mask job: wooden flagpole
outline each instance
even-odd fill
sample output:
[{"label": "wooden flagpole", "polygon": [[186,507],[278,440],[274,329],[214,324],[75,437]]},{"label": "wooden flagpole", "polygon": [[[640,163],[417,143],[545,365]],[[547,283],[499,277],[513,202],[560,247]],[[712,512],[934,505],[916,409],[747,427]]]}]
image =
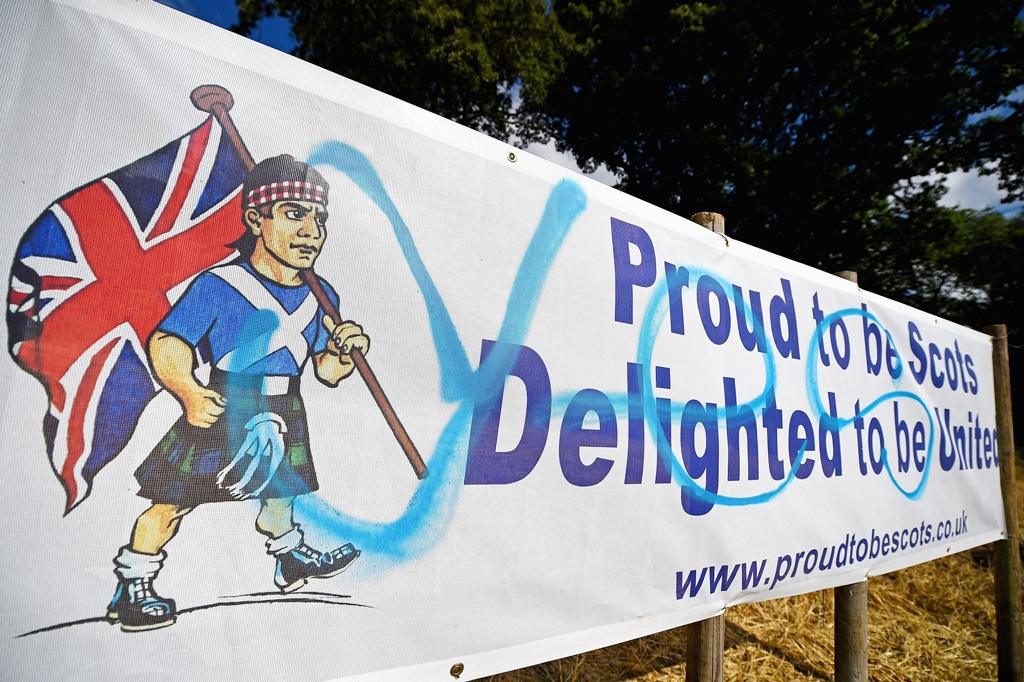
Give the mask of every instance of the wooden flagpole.
[{"label": "wooden flagpole", "polygon": [[[411,438],[401,422],[364,356],[358,349],[352,349],[350,357],[419,479],[427,478],[428,469]],[[255,167],[254,159],[244,143],[229,114],[234,102],[231,93],[219,85],[201,85],[192,91],[191,100],[196,108],[215,117],[235,149],[247,171]],[[324,311],[338,324],[344,319],[322,288],[312,268],[301,270],[301,276]]]}]

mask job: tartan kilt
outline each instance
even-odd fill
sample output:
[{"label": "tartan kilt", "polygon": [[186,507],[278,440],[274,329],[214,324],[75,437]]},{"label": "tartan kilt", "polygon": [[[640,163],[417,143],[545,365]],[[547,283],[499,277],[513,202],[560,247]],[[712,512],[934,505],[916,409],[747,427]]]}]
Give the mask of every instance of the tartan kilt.
[{"label": "tartan kilt", "polygon": [[[271,412],[280,416],[288,429],[283,435],[284,457],[271,481],[256,499],[291,497],[318,490],[318,483],[310,450],[304,405],[298,390],[298,376],[291,379],[287,394],[269,396],[260,394],[258,387],[263,378],[215,371],[208,387],[224,395],[227,401],[225,411],[209,429],[190,425],[182,415],[137,469],[135,475],[140,487],[138,495],[154,502],[171,504],[181,507],[192,507],[211,502],[236,501],[215,482],[219,472],[231,462],[248,435],[245,425],[253,416],[262,412]],[[270,457],[261,457],[261,461],[248,487],[253,489],[266,480]],[[238,480],[251,460],[246,458],[240,462],[225,480],[225,487]]]}]

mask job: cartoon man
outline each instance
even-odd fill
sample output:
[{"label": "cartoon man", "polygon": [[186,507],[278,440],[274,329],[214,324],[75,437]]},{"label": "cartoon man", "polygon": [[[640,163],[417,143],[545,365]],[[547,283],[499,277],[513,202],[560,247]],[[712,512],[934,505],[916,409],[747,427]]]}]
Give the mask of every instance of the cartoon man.
[{"label": "cartoon man", "polygon": [[[175,536],[184,517],[201,503],[250,499],[261,501],[255,528],[266,537],[266,551],[276,559],[275,584],[283,593],[299,589],[310,579],[336,576],[361,554],[350,542],[324,554],[306,545],[300,528],[293,520],[294,497],[318,490],[299,385],[306,360],[312,360],[317,380],[332,388],[353,371],[352,349],[367,353],[370,339],[352,322],[337,323],[323,312],[301,274],[313,266],[326,238],[328,184],[316,170],[284,154],[258,163],[244,179],[242,197],[246,234],[234,245],[242,255],[235,262],[200,273],[148,340],[148,358],[156,378],[181,403],[184,413],[136,471],[141,496],[153,502],[137,519],[129,542],[114,559],[118,583],[107,617],[128,632],[164,627],[175,623],[175,601],[159,596],[152,585],[166,557],[164,547]],[[196,377],[197,355],[211,362],[211,375],[205,387]],[[322,278],[319,283],[337,306],[338,296]]]}]

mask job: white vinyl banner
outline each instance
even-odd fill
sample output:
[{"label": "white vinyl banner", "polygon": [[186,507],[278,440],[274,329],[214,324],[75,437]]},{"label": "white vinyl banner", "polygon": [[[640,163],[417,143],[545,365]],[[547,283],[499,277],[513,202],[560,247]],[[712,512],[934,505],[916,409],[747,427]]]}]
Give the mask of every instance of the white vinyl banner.
[{"label": "white vinyl banner", "polygon": [[5,3],[0,8],[0,185],[8,209],[0,234],[0,259],[10,268],[0,400],[5,452],[1,536],[0,666],[4,679],[394,680],[478,677],[591,649],[710,617],[730,605],[847,584],[1004,537],[996,446],[989,337],[858,289],[855,284],[740,243],[507,145],[256,43],[147,2],[71,0]]}]

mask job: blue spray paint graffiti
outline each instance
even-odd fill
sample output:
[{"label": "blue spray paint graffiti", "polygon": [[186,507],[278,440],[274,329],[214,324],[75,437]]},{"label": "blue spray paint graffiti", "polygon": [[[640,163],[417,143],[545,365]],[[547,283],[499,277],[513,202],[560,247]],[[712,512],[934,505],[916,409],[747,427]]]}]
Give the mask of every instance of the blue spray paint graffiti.
[{"label": "blue spray paint graffiti", "polygon": [[[804,458],[806,448],[801,448],[785,479],[772,490],[749,496],[732,496],[708,491],[689,475],[678,456],[672,450],[659,423],[654,395],[651,384],[652,354],[654,343],[667,313],[667,286],[657,286],[649,302],[641,324],[636,363],[648,369],[642,377],[644,388],[644,415],[651,437],[658,445],[657,450],[671,468],[674,481],[687,488],[696,498],[708,503],[728,505],[746,505],[766,502],[779,494],[792,482]],[[776,385],[776,370],[774,353],[766,338],[763,325],[752,312],[748,304],[740,298],[731,284],[710,271],[687,267],[694,280],[705,275],[712,277],[724,284],[727,295],[733,304],[742,306],[743,313],[752,324],[758,346],[764,348],[764,387],[760,393],[750,400],[731,409],[740,410],[745,408],[756,409],[763,406]],[[717,408],[711,413],[718,424],[723,424],[729,414],[725,408]]]},{"label": "blue spray paint graffiti", "polygon": [[[754,495],[734,496],[708,491],[691,477],[667,441],[658,419],[650,374],[653,345],[667,313],[667,286],[657,286],[648,304],[641,327],[636,362],[647,369],[643,377],[644,389],[644,415],[651,437],[658,445],[657,450],[671,468],[674,480],[687,489],[701,501],[729,506],[760,504],[773,499],[791,484],[805,457],[806,445],[799,450],[786,477],[774,488]],[[841,431],[887,402],[902,398],[908,399],[920,405],[928,418],[929,435],[922,477],[917,486],[908,490],[897,479],[890,464],[887,450],[883,448],[881,455],[883,466],[895,488],[909,499],[918,499],[925,489],[931,468],[935,431],[934,422],[927,404],[915,393],[903,390],[893,390],[882,394],[848,418],[833,418],[824,407],[820,395],[817,362],[812,361],[821,336],[835,321],[844,317],[861,316],[871,320],[883,330],[892,347],[897,348],[891,334],[876,316],[859,308],[839,310],[827,316],[816,326],[807,347],[807,392],[814,418],[820,418],[824,427]],[[745,301],[736,298],[732,283],[712,272],[686,266],[692,274],[710,276],[722,283],[732,303],[742,305],[744,315],[751,319],[758,344],[764,347],[764,388],[756,397],[734,409],[763,407],[767,398],[776,387],[776,372],[773,350],[766,340],[763,326],[751,313]],[[722,425],[731,410],[717,408],[712,413],[717,423]],[[903,361],[897,350],[896,383],[902,376]],[[677,406],[672,410],[675,417],[682,408]]]},{"label": "blue spray paint graffiti", "polygon": [[[417,250],[412,234],[386,191],[379,176],[365,155],[350,145],[334,141],[317,146],[308,160],[309,164],[330,166],[347,175],[381,210],[389,222],[424,300],[440,370],[442,399],[459,404],[441,434],[428,461],[432,474],[420,484],[401,517],[389,523],[367,522],[342,513],[314,494],[298,498],[296,510],[305,523],[314,525],[337,542],[352,541],[366,551],[397,562],[415,557],[438,543],[451,519],[462,483],[469,423],[476,396],[489,394],[497,388],[516,358],[507,348],[491,353],[475,372],[471,370],[464,347],[456,331],[449,312]],[[586,195],[576,183],[565,179],[553,187],[513,283],[504,318],[497,340],[516,345],[523,341],[553,261],[574,222],[586,207]]]},{"label": "blue spray paint graffiti", "polygon": [[[890,465],[887,449],[883,448],[881,452],[881,459],[885,470],[895,488],[910,500],[918,499],[926,487],[931,468],[934,445],[935,427],[931,411],[921,397],[912,392],[904,390],[893,390],[880,395],[849,418],[833,418],[825,409],[821,400],[817,374],[818,370],[817,363],[808,361],[806,379],[808,396],[815,416],[820,416],[830,427],[839,430],[866,416],[884,403],[902,398],[911,400],[920,406],[928,418],[929,434],[922,476],[917,486],[909,490],[898,481]],[[896,350],[897,347],[890,333],[875,315],[859,308],[841,309],[824,317],[814,331],[808,347],[808,358],[817,346],[824,331],[829,328],[834,321],[847,317],[862,317],[875,323],[883,330],[890,345]],[[903,360],[897,349],[897,362],[893,381],[895,387],[903,376]]]},{"label": "blue spray paint graffiti", "polygon": [[[300,518],[337,542],[351,541],[385,561],[398,563],[421,555],[440,540],[450,523],[462,484],[470,419],[475,398],[501,389],[506,372],[516,360],[509,346],[523,342],[553,260],[573,224],[586,207],[586,195],[576,183],[563,179],[552,190],[514,280],[495,350],[473,371],[450,314],[416,246],[413,236],[369,160],[357,148],[334,140],[317,146],[307,161],[311,164],[332,167],[348,176],[385,214],[423,298],[441,374],[441,398],[458,406],[441,433],[429,461],[432,475],[421,483],[400,518],[387,523],[365,521],[343,513],[315,494],[298,498],[296,505]],[[747,505],[768,502],[791,484],[804,458],[805,448],[801,448],[785,479],[772,489],[749,497],[711,493],[689,476],[676,453],[672,452],[659,425],[650,374],[654,342],[667,313],[666,286],[657,286],[643,317],[635,361],[648,370],[643,374],[644,418],[658,449],[669,460],[674,480],[705,502],[726,505]],[[807,361],[807,391],[813,410],[830,428],[843,429],[887,401],[905,398],[918,403],[928,415],[930,429],[925,470],[918,485],[909,491],[897,481],[883,449],[882,458],[892,484],[911,500],[920,497],[927,483],[934,442],[934,424],[924,400],[912,392],[897,390],[884,393],[849,418],[832,418],[820,400],[816,362]],[[764,348],[764,388],[754,397],[731,409],[762,408],[776,386],[775,356],[761,323],[730,285],[725,287],[729,297],[752,323],[759,346]],[[883,327],[873,315],[856,308],[830,314],[815,328],[806,357],[811,358],[823,330],[843,316],[865,315]],[[608,395],[619,417],[626,413],[628,397],[622,393]],[[553,413],[562,414],[574,393],[562,393],[553,398]],[[691,268],[691,274],[710,276],[725,284],[730,284],[712,272]],[[713,415],[720,424],[728,417],[727,409],[717,409]],[[674,416],[683,408],[673,407]]]},{"label": "blue spray paint graffiti", "polygon": [[465,351],[449,313],[417,249],[410,230],[385,189],[383,183],[369,160],[356,148],[341,142],[334,141],[321,144],[315,148],[307,161],[310,165],[324,165],[332,167],[348,176],[384,214],[391,226],[404,258],[419,288],[427,310],[433,340],[441,371],[441,393],[444,400],[452,402],[464,397],[472,379],[472,371]]}]

